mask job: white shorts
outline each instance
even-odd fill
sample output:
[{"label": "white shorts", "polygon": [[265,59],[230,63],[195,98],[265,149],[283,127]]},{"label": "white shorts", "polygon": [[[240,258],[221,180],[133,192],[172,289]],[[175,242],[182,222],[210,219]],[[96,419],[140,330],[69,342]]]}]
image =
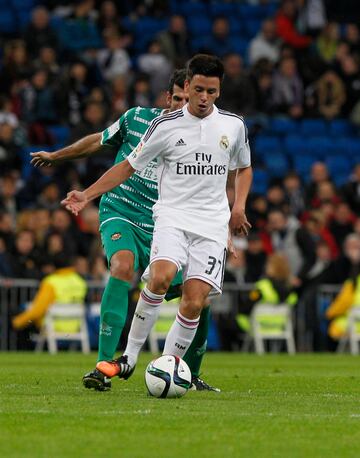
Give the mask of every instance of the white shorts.
[{"label": "white shorts", "polygon": [[176,264],[178,271],[182,269],[184,283],[190,279],[199,279],[209,284],[213,287],[211,294],[221,294],[222,290],[224,273],[226,258],[226,247],[220,243],[180,229],[169,227],[156,229],[154,232],[150,256],[150,266],[154,261],[163,260],[167,260]]}]

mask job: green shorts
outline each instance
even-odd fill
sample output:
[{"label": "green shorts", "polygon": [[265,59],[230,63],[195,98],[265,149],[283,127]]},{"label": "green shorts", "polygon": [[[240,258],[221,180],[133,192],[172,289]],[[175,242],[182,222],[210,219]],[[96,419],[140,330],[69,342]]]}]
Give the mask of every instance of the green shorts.
[{"label": "green shorts", "polygon": [[[150,261],[150,251],[152,239],[152,235],[138,228],[134,225],[121,219],[112,219],[100,225],[100,232],[103,246],[109,266],[113,255],[119,251],[130,250],[134,255],[134,271],[140,269],[145,270]],[[180,296],[180,287],[182,284],[182,273],[180,270],[175,277],[168,291],[167,298],[173,298]]]},{"label": "green shorts", "polygon": [[109,264],[113,255],[119,251],[130,250],[134,255],[134,269],[136,272],[140,267],[143,271],[149,264],[152,235],[138,228],[132,224],[120,219],[113,219],[103,223],[100,227],[100,231],[103,247]]}]

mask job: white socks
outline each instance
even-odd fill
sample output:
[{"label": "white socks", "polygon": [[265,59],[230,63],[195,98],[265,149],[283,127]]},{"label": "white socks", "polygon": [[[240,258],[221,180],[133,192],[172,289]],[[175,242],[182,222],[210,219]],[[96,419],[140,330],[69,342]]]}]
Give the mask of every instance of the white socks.
[{"label": "white socks", "polygon": [[196,333],[197,328],[199,324],[200,317],[196,318],[195,320],[191,320],[186,318],[178,311],[176,318],[167,336],[165,343],[163,354],[168,354],[177,356],[183,358],[193,339]]},{"label": "white socks", "polygon": [[136,364],[139,353],[157,319],[159,312],[159,308],[164,299],[165,295],[153,294],[146,286],[141,293],[139,298],[132,322],[124,355],[128,357],[128,364],[132,367]]}]

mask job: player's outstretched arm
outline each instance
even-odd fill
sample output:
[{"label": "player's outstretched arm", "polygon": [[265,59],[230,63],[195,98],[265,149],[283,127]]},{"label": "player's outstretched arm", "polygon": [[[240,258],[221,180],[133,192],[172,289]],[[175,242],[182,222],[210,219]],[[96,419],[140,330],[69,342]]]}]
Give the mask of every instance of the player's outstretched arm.
[{"label": "player's outstretched arm", "polygon": [[135,169],[130,164],[127,159],[115,165],[105,173],[93,184],[83,191],[78,191],[76,190],[68,192],[67,197],[60,203],[67,209],[76,215],[90,202],[106,192],[107,192],[124,182],[134,173]]},{"label": "player's outstretched arm", "polygon": [[235,201],[231,213],[230,228],[233,233],[239,233],[244,235],[248,235],[249,229],[251,228],[251,224],[248,221],[245,212],[246,202],[250,189],[252,181],[252,170],[251,166],[237,170],[235,181]]},{"label": "player's outstretched arm", "polygon": [[31,164],[37,167],[50,167],[65,161],[87,157],[97,152],[101,149],[106,147],[101,144],[102,133],[96,133],[87,136],[64,148],[53,152],[48,152],[44,151],[29,153],[32,157]]}]

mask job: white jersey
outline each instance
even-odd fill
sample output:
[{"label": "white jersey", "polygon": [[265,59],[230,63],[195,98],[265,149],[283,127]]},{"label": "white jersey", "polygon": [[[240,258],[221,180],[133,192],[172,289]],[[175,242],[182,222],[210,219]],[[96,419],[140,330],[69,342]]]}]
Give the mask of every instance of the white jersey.
[{"label": "white jersey", "polygon": [[229,170],[249,167],[251,163],[249,143],[243,119],[235,114],[214,108],[211,114],[204,118],[199,118],[190,114],[187,105],[181,109],[154,119],[138,146],[126,159],[135,170],[140,171],[151,161],[156,158],[158,163],[157,176],[159,198],[153,208],[155,227],[175,227],[223,243],[226,247],[228,234],[228,225],[230,214],[226,191],[227,176]]}]

